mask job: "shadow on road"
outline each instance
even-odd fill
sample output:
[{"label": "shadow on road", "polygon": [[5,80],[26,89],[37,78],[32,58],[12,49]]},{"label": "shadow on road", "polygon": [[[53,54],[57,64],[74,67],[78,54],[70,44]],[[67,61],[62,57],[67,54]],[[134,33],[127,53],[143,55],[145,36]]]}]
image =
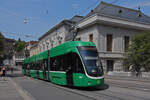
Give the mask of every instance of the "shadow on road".
[{"label": "shadow on road", "polygon": [[20,73],[15,74],[17,73],[13,74],[8,74],[5,76],[10,77],[23,77],[24,75]]},{"label": "shadow on road", "polygon": [[105,90],[109,88],[109,85],[107,84],[102,85],[104,86],[98,87],[69,87],[67,88],[74,89],[85,91],[100,91]]}]

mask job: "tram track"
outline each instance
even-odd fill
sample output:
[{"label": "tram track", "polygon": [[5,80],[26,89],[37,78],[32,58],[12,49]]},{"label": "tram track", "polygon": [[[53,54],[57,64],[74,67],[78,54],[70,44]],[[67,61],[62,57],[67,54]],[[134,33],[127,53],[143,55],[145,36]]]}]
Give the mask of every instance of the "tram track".
[{"label": "tram track", "polygon": [[[149,99],[143,96],[140,96],[135,94],[133,95],[129,93],[129,94],[126,92],[125,91],[120,93],[121,92],[116,91],[111,89],[111,85],[110,84],[110,88],[106,90],[87,90],[85,89],[83,90],[79,88],[75,89],[77,88],[71,88],[62,86],[56,85],[52,83],[41,80],[36,79],[32,78],[27,78],[30,79],[32,81],[36,81],[36,83],[42,83],[43,85],[45,84],[47,86],[52,86],[52,87],[60,89],[64,91],[68,92],[68,96],[70,92],[71,93],[84,97],[88,99],[95,100],[149,100]],[[112,85],[114,89],[116,87],[120,88],[125,88],[127,87],[115,86]],[[133,90],[131,89],[129,90],[127,91],[129,91]],[[128,87],[127,89],[129,89]],[[125,89],[121,89],[123,90]],[[139,99],[136,99],[137,98]]]},{"label": "tram track", "polygon": [[134,79],[134,77],[132,78],[126,78],[122,77],[124,78],[113,77],[105,76],[106,81],[107,79],[118,80],[128,81],[132,82],[130,81],[137,82],[150,83],[150,79],[148,79],[148,78],[143,80],[143,79],[138,78]]},{"label": "tram track", "polygon": [[90,92],[85,90],[72,88],[60,86],[53,84],[48,82],[42,81],[42,83],[48,86],[50,86],[50,85],[56,88],[57,88],[61,89],[70,93],[73,93],[87,98],[93,100],[127,100],[122,98],[121,97],[109,95],[102,93],[95,92],[91,91]]},{"label": "tram track", "polygon": [[[109,90],[106,92],[104,91],[106,90],[94,91],[88,91],[80,89],[72,88],[61,86],[56,85],[52,83],[47,82],[36,79],[34,80],[37,80],[48,86],[50,86],[50,85],[56,88],[61,89],[67,92],[76,94],[92,100],[129,100],[124,97],[128,97],[135,98],[135,99],[136,100],[136,98],[140,98],[142,100],[149,100],[149,98],[146,98],[133,95],[127,94],[123,94]],[[133,90],[128,87],[123,87],[120,85],[114,87],[124,88],[127,88],[131,90]],[[140,89],[135,89],[138,90]],[[112,85],[114,86],[114,84]],[[120,95],[117,95],[118,94]]]},{"label": "tram track", "polygon": [[[94,92],[94,94],[103,95],[111,97],[115,98],[114,97],[116,98],[113,100],[117,100],[115,99],[120,100],[132,100],[130,99],[126,99],[127,97],[130,98],[135,98],[135,100],[136,100],[136,98],[140,99],[141,100],[149,100],[149,98],[141,97],[137,95],[135,95],[124,93],[117,92],[110,90],[104,93],[99,93],[102,91],[98,92]],[[117,96],[116,97],[116,95],[117,95]],[[123,99],[123,97],[124,97],[124,98]]]},{"label": "tram track", "polygon": [[127,100],[123,98],[121,98],[121,97],[108,94],[96,92],[91,93],[93,92],[90,92],[90,94],[95,95],[95,94],[100,98],[108,100]]},{"label": "tram track", "polygon": [[[110,92],[108,93],[110,94],[101,93],[94,91],[88,91],[80,89],[76,89],[72,88],[74,89],[71,88],[60,86],[50,83],[42,81],[45,85],[49,86],[52,85],[53,87],[61,89],[70,93],[73,93],[87,98],[93,100],[128,100],[119,96],[117,96],[113,94]],[[150,99],[144,98],[144,100],[148,100]],[[101,89],[100,91],[102,91]],[[141,99],[143,99],[142,97]]]},{"label": "tram track", "polygon": [[123,88],[127,88],[131,90],[132,89],[146,92],[150,92],[150,88],[147,87],[149,86],[143,86],[139,84],[131,83],[125,83],[121,82],[121,83],[109,81],[105,81],[108,83],[112,86]]},{"label": "tram track", "polygon": [[79,93],[74,90],[72,90],[67,87],[56,85],[52,83],[44,81],[41,81],[37,79],[39,81],[48,86],[50,86],[50,85],[56,88],[61,89],[67,92],[76,94],[87,98],[93,100],[98,100],[93,97],[88,95],[84,95],[84,93]]},{"label": "tram track", "polygon": [[[36,83],[40,83],[39,82],[47,86],[51,86],[55,88],[60,89],[69,93],[74,93],[74,94],[82,96],[88,99],[94,100],[98,100],[96,99],[95,98],[91,96],[85,95],[83,93],[79,93],[73,90],[70,90],[69,88],[57,85],[54,84],[47,81],[39,80],[40,79],[36,79],[29,77],[25,77],[27,78],[31,81],[36,81]],[[17,84],[20,84],[20,82],[17,82]]]},{"label": "tram track", "polygon": [[[141,99],[139,100],[148,100],[150,99],[136,96],[123,94],[119,94],[118,92],[116,93],[113,92],[115,91],[109,91],[109,94],[107,91],[107,94],[103,93],[94,92],[93,94],[96,94],[100,96],[101,97],[107,98],[107,100],[129,100],[131,99],[126,99],[126,97],[131,98],[136,98],[134,99],[139,98]],[[120,96],[116,96],[116,94],[118,95]]]}]

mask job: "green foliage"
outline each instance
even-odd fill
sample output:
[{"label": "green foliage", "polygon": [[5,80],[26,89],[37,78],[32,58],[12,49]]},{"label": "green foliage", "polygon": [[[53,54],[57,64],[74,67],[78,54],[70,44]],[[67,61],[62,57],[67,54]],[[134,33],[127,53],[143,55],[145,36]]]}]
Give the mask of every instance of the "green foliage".
[{"label": "green foliage", "polygon": [[125,55],[124,63],[127,68],[129,68],[130,65],[133,65],[134,66],[136,71],[139,71],[141,67],[143,67],[148,71],[150,71],[150,31],[146,31],[148,32],[145,32],[138,34],[133,37],[131,41],[131,45],[129,47],[128,51]]},{"label": "green foliage", "polygon": [[16,41],[14,45],[14,50],[17,52],[19,52],[23,50],[25,46],[25,42],[23,41]]}]

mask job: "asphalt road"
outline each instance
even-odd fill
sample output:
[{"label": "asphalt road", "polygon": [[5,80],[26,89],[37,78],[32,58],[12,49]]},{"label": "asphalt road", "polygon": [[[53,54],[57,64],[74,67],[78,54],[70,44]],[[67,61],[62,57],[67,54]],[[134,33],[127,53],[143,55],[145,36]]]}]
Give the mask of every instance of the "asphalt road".
[{"label": "asphalt road", "polygon": [[16,83],[19,88],[24,91],[25,94],[29,96],[31,100],[150,100],[150,85],[149,81],[137,81],[133,80],[133,82],[130,78],[130,80],[116,79],[111,78],[105,79],[105,83],[104,88],[72,88],[59,86],[48,82],[24,76],[20,74],[16,74],[18,75],[13,75],[13,77],[10,77],[13,82]]}]

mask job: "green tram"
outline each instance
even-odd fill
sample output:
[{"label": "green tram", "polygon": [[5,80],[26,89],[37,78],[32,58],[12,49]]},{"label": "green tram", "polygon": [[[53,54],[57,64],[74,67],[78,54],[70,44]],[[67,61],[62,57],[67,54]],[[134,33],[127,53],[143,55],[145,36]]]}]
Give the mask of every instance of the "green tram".
[{"label": "green tram", "polygon": [[99,58],[97,50],[95,45],[93,42],[73,41],[69,41],[71,42],[66,42],[49,50],[43,52],[39,54],[26,59],[23,62],[22,73],[25,75],[35,78],[39,78],[39,79],[51,81],[53,83],[60,85],[72,86],[79,87],[92,87],[103,86],[104,82],[103,69],[100,58]]}]

